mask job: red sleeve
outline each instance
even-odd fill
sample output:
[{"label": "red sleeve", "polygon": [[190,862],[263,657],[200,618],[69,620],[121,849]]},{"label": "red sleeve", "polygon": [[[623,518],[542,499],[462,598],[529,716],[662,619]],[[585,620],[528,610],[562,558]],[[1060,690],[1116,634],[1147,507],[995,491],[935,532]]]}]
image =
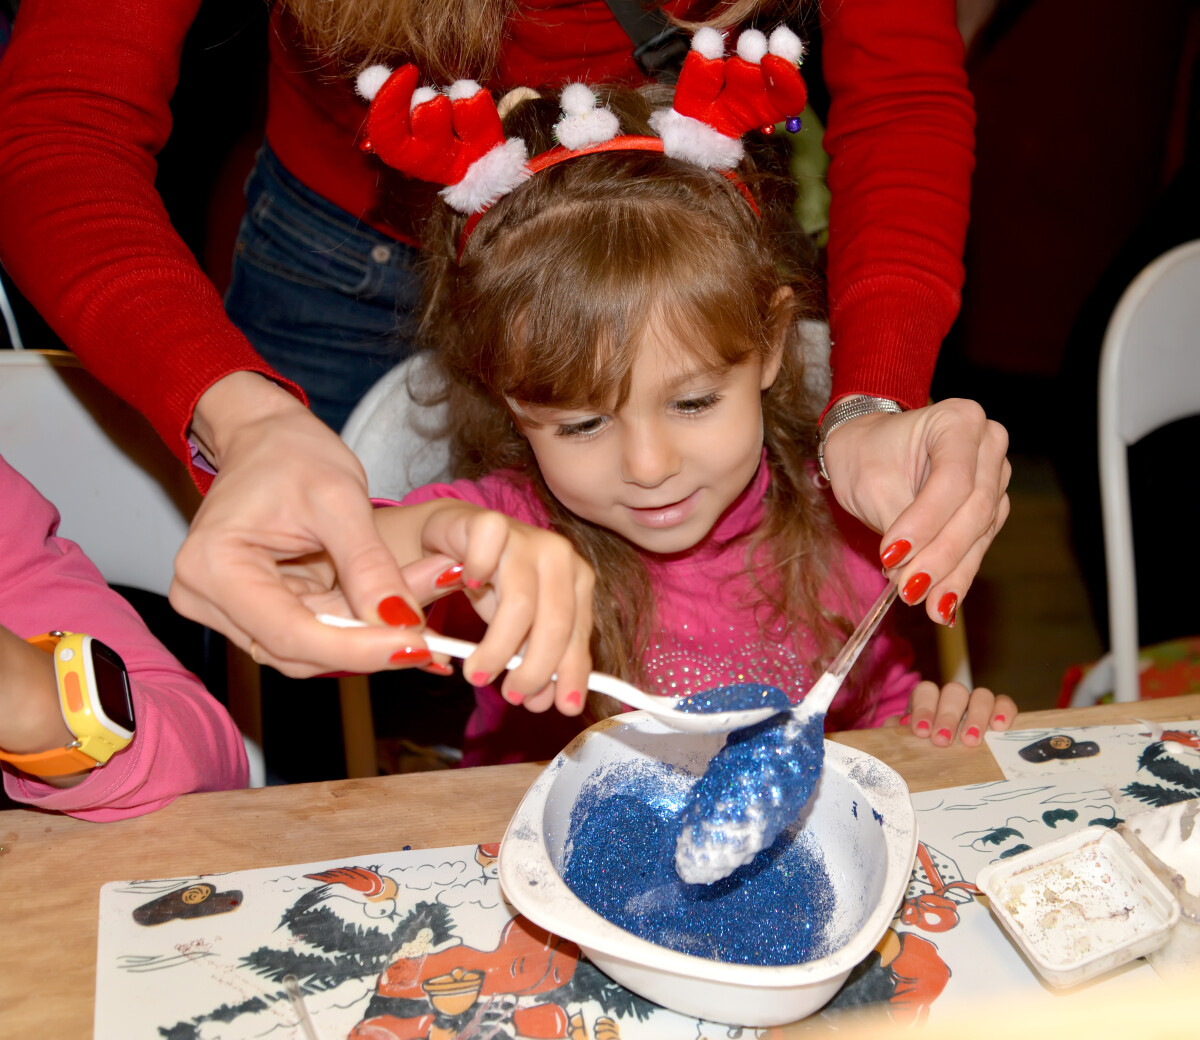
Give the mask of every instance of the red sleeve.
[{"label": "red sleeve", "polygon": [[831,157],[828,179],[831,195],[828,266],[834,400],[846,394],[864,392],[895,399],[910,407],[925,405],[939,348],[959,309],[974,146],[974,107],[963,66],[963,46],[952,0],[845,0],[823,6],[823,64],[831,99],[825,146]]},{"label": "red sleeve", "polygon": [[[171,132],[169,102],[177,82],[182,44],[201,0],[23,0],[0,73],[0,258],[23,292],[61,338],[104,383],[144,414],[181,461],[190,462],[186,433],[196,401],[214,382],[236,370],[254,370],[303,395],[271,370],[224,314],[221,298],[173,228],[154,184],[157,154]],[[193,467],[193,477],[204,487],[209,477]]]}]

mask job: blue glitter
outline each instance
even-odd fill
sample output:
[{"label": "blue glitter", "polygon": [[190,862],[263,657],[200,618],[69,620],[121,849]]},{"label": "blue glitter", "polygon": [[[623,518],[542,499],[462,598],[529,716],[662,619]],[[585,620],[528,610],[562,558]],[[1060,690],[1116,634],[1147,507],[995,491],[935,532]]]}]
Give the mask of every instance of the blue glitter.
[{"label": "blue glitter", "polygon": [[786,694],[777,687],[759,683],[741,683],[716,688],[693,694],[680,700],[673,710],[687,713],[707,714],[738,710],[750,710],[764,708],[773,708],[779,711],[785,711],[791,706]]},{"label": "blue glitter", "polygon": [[572,812],[563,877],[569,888],[595,912],[639,937],[680,952],[726,962],[762,965],[798,964],[828,954],[826,934],[836,900],[819,849],[797,829],[788,829],[772,846],[759,852],[752,861],[714,885],[696,886],[684,884],[675,872],[674,858],[681,799],[670,795],[686,775],[665,765],[647,765],[610,782],[593,778],[583,787]]},{"label": "blue glitter", "polygon": [[683,814],[677,844],[676,867],[685,882],[715,882],[771,844],[778,834],[797,819],[819,781],[824,754],[823,714],[816,715],[798,728],[790,714],[779,714],[756,725],[732,732],[695,787]]}]

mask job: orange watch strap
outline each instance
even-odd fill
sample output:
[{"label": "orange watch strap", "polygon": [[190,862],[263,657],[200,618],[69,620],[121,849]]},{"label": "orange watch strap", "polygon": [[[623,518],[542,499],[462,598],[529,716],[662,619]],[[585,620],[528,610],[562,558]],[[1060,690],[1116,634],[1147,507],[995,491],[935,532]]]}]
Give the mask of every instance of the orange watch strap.
[{"label": "orange watch strap", "polygon": [[14,754],[0,751],[0,759],[31,775],[41,777],[66,775],[92,769],[99,765],[95,759],[72,745],[47,751],[27,754]]},{"label": "orange watch strap", "polygon": [[[75,746],[69,745],[47,751],[25,754],[17,754],[0,751],[0,759],[31,775],[42,777],[67,775],[95,768],[99,764],[95,759]],[[64,633],[50,632],[27,638],[28,643],[52,655]]]}]

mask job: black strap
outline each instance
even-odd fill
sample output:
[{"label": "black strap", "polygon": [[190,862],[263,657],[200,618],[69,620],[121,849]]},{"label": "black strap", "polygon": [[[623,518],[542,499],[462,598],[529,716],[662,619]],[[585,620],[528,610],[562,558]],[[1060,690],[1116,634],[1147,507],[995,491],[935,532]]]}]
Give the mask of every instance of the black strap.
[{"label": "black strap", "polygon": [[633,57],[644,74],[652,78],[675,78],[690,46],[689,40],[685,32],[670,22],[658,7],[647,7],[637,0],[605,0],[607,6],[622,29],[634,44]]}]

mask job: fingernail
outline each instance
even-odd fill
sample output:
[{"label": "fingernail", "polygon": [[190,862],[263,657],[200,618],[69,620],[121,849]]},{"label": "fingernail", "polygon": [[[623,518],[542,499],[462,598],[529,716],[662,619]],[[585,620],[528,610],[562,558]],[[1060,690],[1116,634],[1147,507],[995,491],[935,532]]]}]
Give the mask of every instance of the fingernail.
[{"label": "fingernail", "polygon": [[482,586],[482,582],[477,579],[470,579],[465,582],[466,588],[473,590],[478,590]]},{"label": "fingernail", "polygon": [[953,625],[955,621],[958,599],[956,593],[950,592],[942,596],[937,607],[938,613],[948,625]]},{"label": "fingernail", "polygon": [[929,588],[932,580],[930,575],[924,572],[918,572],[911,577],[903,588],[901,594],[906,603],[910,605],[919,600]]},{"label": "fingernail", "polygon": [[490,681],[491,677],[489,673],[481,671],[477,671],[471,675],[470,680],[471,684],[475,686],[480,686],[487,685]]},{"label": "fingernail", "polygon": [[525,698],[523,694],[517,691],[508,691],[505,695],[509,702],[515,705],[521,705]]},{"label": "fingernail", "polygon": [[942,728],[935,734],[937,737],[949,740],[953,737],[950,730],[946,728]]},{"label": "fingernail", "polygon": [[906,713],[900,718],[899,723],[901,725],[905,725],[909,724],[911,717],[911,713]]},{"label": "fingernail", "polygon": [[454,671],[453,667],[447,663],[434,661],[429,664],[422,667],[422,670],[430,674],[446,677],[453,675]]},{"label": "fingernail", "polygon": [[980,737],[980,730],[974,726],[970,726],[965,732],[964,736],[976,740]]},{"label": "fingernail", "polygon": [[925,733],[929,731],[930,727],[930,723],[925,720],[921,720],[917,725],[916,729],[918,733]]},{"label": "fingernail", "polygon": [[379,603],[378,612],[381,619],[390,626],[403,627],[413,627],[420,624],[420,618],[410,605],[400,596],[394,595],[386,598]]},{"label": "fingernail", "polygon": [[457,564],[442,572],[435,580],[435,587],[439,589],[444,589],[459,586],[462,582],[462,576],[464,568],[462,564]]},{"label": "fingernail", "polygon": [[1002,714],[998,714],[993,717],[993,723],[1002,723],[1006,721],[1006,716]]},{"label": "fingernail", "polygon": [[578,706],[582,700],[581,691],[573,690],[566,695],[565,700],[568,705],[573,707]]},{"label": "fingernail", "polygon": [[880,559],[885,568],[891,568],[898,565],[908,556],[912,547],[910,542],[904,539],[899,539],[887,547],[881,554]]},{"label": "fingernail", "polygon": [[425,647],[406,647],[393,653],[388,660],[392,663],[399,663],[416,664],[422,662],[429,662],[432,658],[432,653]]}]

